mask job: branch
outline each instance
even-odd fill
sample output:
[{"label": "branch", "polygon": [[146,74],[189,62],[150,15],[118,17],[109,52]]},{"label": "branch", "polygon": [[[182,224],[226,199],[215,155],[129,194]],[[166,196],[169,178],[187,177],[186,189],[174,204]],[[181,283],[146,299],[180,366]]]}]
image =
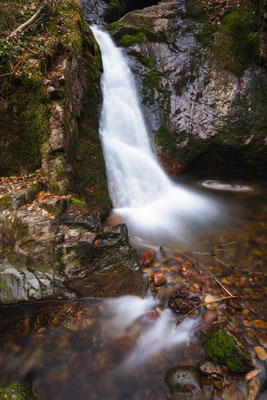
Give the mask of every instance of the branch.
[{"label": "branch", "polygon": [[16,71],[17,67],[21,64],[22,60],[20,60],[16,65],[11,72],[0,75],[0,77],[3,77],[11,75]]},{"label": "branch", "polygon": [[232,296],[227,296],[217,299],[207,302],[201,304],[197,306],[192,309],[177,321],[176,328],[186,317],[199,308],[206,305],[217,302],[224,300],[229,299],[240,297],[241,296],[230,295]]},{"label": "branch", "polygon": [[19,33],[25,30],[36,21],[45,9],[46,7],[46,1],[45,4],[42,6],[40,8],[31,18],[17,28],[8,36],[6,40],[12,39],[14,37]]}]

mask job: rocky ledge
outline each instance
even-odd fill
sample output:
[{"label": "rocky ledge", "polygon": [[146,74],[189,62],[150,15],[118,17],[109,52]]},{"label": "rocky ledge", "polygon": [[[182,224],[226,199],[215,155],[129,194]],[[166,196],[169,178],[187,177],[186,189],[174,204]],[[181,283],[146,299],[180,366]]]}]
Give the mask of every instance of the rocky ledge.
[{"label": "rocky ledge", "polygon": [[124,224],[112,227],[102,227],[101,218],[99,211],[90,211],[86,204],[68,195],[53,195],[49,192],[39,191],[38,185],[28,187],[22,184],[14,187],[13,191],[9,189],[8,194],[2,194],[0,201],[0,301],[5,304],[31,300],[37,300],[49,298],[66,299],[78,296],[91,296],[95,297],[116,296],[123,294],[141,294],[141,272],[138,258],[135,250],[130,247],[128,238],[127,229]]}]

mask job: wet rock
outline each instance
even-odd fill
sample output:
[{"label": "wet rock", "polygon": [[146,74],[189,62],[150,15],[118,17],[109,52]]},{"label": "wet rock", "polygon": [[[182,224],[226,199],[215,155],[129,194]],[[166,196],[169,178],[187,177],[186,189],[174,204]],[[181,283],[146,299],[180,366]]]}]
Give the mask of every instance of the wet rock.
[{"label": "wet rock", "polygon": [[179,393],[187,393],[193,395],[197,393],[201,392],[202,388],[201,378],[196,368],[189,366],[178,366],[169,369],[166,373],[164,379],[166,384],[172,393],[178,392]]},{"label": "wet rock", "polygon": [[176,313],[180,314],[185,314],[195,307],[201,304],[201,301],[197,294],[191,291],[187,288],[179,288],[179,289],[175,291],[173,295],[170,298],[168,302],[168,306]]},{"label": "wet rock", "polygon": [[254,370],[253,370],[246,374],[246,380],[249,381],[260,373],[260,370],[256,369]]},{"label": "wet rock", "polygon": [[217,376],[222,376],[224,375],[221,366],[215,364],[209,361],[203,361],[201,362],[200,362],[198,367],[201,373],[203,374]]},{"label": "wet rock", "polygon": [[7,387],[0,387],[0,398],[4,400],[30,400],[34,400],[33,396],[30,389],[29,385],[17,382],[16,382],[11,385]]},{"label": "wet rock", "polygon": [[213,301],[215,300],[214,296],[213,296],[210,294],[209,294],[205,296],[204,301],[205,303],[209,303],[211,304],[207,304],[204,306],[208,309],[216,308],[217,306],[216,302],[214,303]]},{"label": "wet rock", "polygon": [[239,340],[236,336],[231,333],[225,328],[215,327],[208,333],[205,339],[204,344],[204,348],[209,359],[215,362],[226,366],[230,372],[237,373],[245,373],[251,370],[253,366],[251,356],[248,350]]},{"label": "wet rock", "polygon": [[260,360],[265,361],[267,358],[267,354],[263,347],[259,346],[255,346],[257,347],[254,347],[255,352],[256,350],[257,355]]},{"label": "wet rock", "polygon": [[217,319],[218,315],[216,311],[212,310],[208,310],[204,312],[202,316],[203,320],[206,324],[211,324]]},{"label": "wet rock", "polygon": [[142,315],[139,319],[140,322],[144,325],[150,325],[154,324],[159,317],[159,314],[154,310],[152,311],[150,311]]},{"label": "wet rock", "polygon": [[101,217],[99,212],[88,213],[78,214],[74,212],[70,211],[69,210],[61,219],[61,223],[68,226],[75,227],[82,227],[90,231],[94,232],[98,231],[101,225]]},{"label": "wet rock", "polygon": [[153,284],[156,286],[160,286],[164,284],[165,282],[166,284],[166,275],[162,272],[157,272],[152,275]]},{"label": "wet rock", "polygon": [[155,258],[155,251],[151,249],[147,249],[143,252],[142,253],[142,264],[147,267],[151,266]]},{"label": "wet rock", "polygon": [[258,396],[260,392],[260,388],[258,379],[256,378],[258,377],[254,377],[248,382],[246,386],[247,400],[255,400]]},{"label": "wet rock", "polygon": [[234,386],[232,385],[226,385],[223,390],[222,395],[222,399],[225,400],[238,400],[238,395],[236,391]]},{"label": "wet rock", "polygon": [[142,283],[141,272],[140,266],[136,251],[129,245],[128,232],[125,224],[121,224],[113,227],[108,227],[102,232],[96,235],[90,247],[90,251],[86,252],[86,257],[82,257],[81,261],[83,268],[80,273],[78,270],[76,278],[66,281],[66,286],[82,296],[109,297],[126,294],[131,294],[140,295]]},{"label": "wet rock", "polygon": [[[124,17],[123,23],[111,27],[115,40],[126,47],[137,76],[146,116],[149,127],[154,134],[160,158],[169,165],[180,165],[195,161],[208,165],[215,163],[225,163],[254,165],[257,169],[266,165],[265,155],[264,134],[258,139],[257,133],[266,123],[266,92],[263,88],[266,84],[266,72],[264,68],[252,64],[238,73],[226,68],[219,54],[223,51],[223,46],[218,45],[221,36],[220,27],[214,29],[215,34],[207,33],[208,19],[194,20],[189,10],[193,3],[181,1],[175,4],[171,1],[164,1],[151,8],[131,12]],[[261,141],[255,150],[254,146],[257,140]],[[143,40],[137,39],[139,33],[143,35]],[[234,54],[227,54],[237,62]],[[148,31],[144,33],[144,25]]]}]

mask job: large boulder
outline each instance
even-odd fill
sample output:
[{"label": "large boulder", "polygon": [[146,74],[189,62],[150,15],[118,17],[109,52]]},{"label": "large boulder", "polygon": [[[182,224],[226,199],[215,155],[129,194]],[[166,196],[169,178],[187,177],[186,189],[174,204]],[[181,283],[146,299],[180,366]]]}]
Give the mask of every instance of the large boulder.
[{"label": "large boulder", "polygon": [[267,146],[266,131],[267,124],[266,111],[266,90],[267,76],[265,67],[257,64],[257,38],[260,21],[259,11],[252,2],[240,7],[233,7],[231,11],[221,19],[220,25],[210,23],[204,11],[204,7],[200,0],[194,0],[190,2],[180,1],[162,0],[159,4],[140,10],[133,11],[117,22],[110,25],[110,31],[118,45],[125,47],[132,68],[135,73],[140,95],[148,126],[153,133],[159,154],[162,160],[173,166],[175,172],[181,164],[187,165],[196,161],[202,164],[230,164],[250,166],[260,169],[266,166],[266,150]]},{"label": "large boulder", "polygon": [[70,196],[49,195],[45,200],[43,194],[29,204],[24,204],[17,208],[17,200],[14,207],[13,194],[3,196],[0,218],[0,301],[5,304],[16,303],[21,301],[36,300],[48,298],[71,298],[77,296],[113,296],[123,294],[141,294],[141,284],[142,280],[140,266],[136,251],[130,247],[126,225],[120,225],[116,227],[102,227],[99,212],[92,212],[81,201],[79,206],[76,199],[71,200]]}]

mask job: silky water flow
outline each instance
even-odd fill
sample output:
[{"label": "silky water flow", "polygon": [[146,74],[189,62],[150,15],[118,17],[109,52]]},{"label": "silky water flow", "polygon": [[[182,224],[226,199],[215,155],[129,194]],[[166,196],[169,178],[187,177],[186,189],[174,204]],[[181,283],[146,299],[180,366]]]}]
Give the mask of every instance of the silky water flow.
[{"label": "silky water flow", "polygon": [[117,48],[108,34],[96,27],[92,27],[93,32],[101,50],[104,70],[102,77],[103,104],[100,123],[100,132],[106,163],[110,195],[113,203],[114,211],[127,225],[130,233],[145,238],[160,240],[164,237],[174,238],[182,232],[184,240],[188,239],[188,235],[192,229],[207,223],[217,215],[218,205],[207,197],[185,188],[172,182],[164,172],[152,150],[147,129],[139,102],[133,75],[121,50]]}]

